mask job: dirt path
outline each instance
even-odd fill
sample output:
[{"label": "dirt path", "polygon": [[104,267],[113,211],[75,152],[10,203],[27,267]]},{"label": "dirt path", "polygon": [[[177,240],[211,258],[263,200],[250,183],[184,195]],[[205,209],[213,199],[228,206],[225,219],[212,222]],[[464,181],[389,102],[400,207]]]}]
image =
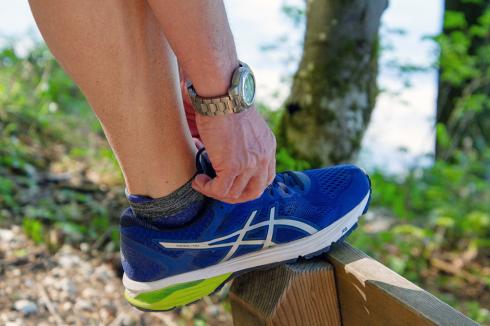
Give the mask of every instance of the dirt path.
[{"label": "dirt path", "polygon": [[51,255],[45,246],[35,244],[26,238],[19,227],[14,226],[10,229],[0,229],[0,325],[12,326],[35,325],[43,326],[50,325],[210,325],[232,325],[231,318],[225,298],[226,287],[221,293],[179,310],[165,313],[146,313],[133,308],[125,300],[124,301],[117,253],[89,252],[89,245],[83,244],[78,248],[65,245],[56,254]]}]

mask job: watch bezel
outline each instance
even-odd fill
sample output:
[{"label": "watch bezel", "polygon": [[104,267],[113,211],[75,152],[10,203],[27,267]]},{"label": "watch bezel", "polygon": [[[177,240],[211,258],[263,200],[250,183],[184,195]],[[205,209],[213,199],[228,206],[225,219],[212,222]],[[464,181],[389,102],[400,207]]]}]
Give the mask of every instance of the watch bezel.
[{"label": "watch bezel", "polygon": [[[253,74],[248,68],[245,73],[242,75],[241,82],[241,87],[240,91],[241,97],[245,105],[245,106],[249,107],[253,105],[255,98],[256,88],[255,83],[255,79]],[[248,103],[247,101],[246,90],[245,85],[246,87],[247,78],[251,77],[253,81],[253,94],[251,99]]]},{"label": "watch bezel", "polygon": [[[239,106],[245,108],[249,108],[254,104],[256,92],[256,82],[255,77],[249,66],[242,62],[240,62],[240,67],[236,69],[233,75],[232,82],[232,86],[229,91],[229,96],[237,101]],[[245,83],[248,76],[251,76],[254,82],[254,87],[252,100],[247,103],[245,93]]]}]

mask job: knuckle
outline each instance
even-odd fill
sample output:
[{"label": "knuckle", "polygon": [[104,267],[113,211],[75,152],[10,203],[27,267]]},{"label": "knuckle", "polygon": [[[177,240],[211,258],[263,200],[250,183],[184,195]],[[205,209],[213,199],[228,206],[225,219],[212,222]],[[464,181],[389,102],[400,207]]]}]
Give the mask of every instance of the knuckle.
[{"label": "knuckle", "polygon": [[261,159],[259,163],[262,166],[268,166],[269,164],[270,159],[267,157],[265,157]]},{"label": "knuckle", "polygon": [[269,156],[270,148],[269,146],[263,146],[260,151],[260,157],[263,158],[267,157]]},{"label": "knuckle", "polygon": [[234,172],[238,172],[243,170],[243,164],[242,162],[238,160],[234,160],[229,163],[229,169]]},{"label": "knuckle", "polygon": [[229,192],[226,196],[232,199],[237,199],[239,196],[239,194],[235,192]]},{"label": "knuckle", "polygon": [[251,162],[248,162],[245,168],[244,170],[243,168],[243,171],[247,171],[254,170],[256,169],[257,165]]}]

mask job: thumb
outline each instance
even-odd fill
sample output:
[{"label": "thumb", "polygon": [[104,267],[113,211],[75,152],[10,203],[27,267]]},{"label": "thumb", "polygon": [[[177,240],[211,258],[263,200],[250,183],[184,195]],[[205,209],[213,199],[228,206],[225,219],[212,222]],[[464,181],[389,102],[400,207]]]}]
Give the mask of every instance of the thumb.
[{"label": "thumb", "polygon": [[192,187],[197,191],[202,193],[205,194],[205,188],[206,184],[212,180],[212,178],[205,174],[197,174],[192,183]]}]

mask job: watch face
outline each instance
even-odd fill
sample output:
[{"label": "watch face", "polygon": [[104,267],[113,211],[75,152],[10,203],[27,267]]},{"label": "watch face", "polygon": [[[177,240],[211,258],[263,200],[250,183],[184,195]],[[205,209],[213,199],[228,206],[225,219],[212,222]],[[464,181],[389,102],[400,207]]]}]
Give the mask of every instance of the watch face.
[{"label": "watch face", "polygon": [[250,73],[246,73],[244,77],[243,84],[243,94],[242,92],[243,99],[246,105],[249,106],[253,104],[255,95],[255,81],[254,76]]}]

